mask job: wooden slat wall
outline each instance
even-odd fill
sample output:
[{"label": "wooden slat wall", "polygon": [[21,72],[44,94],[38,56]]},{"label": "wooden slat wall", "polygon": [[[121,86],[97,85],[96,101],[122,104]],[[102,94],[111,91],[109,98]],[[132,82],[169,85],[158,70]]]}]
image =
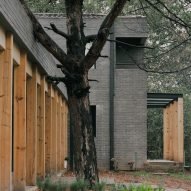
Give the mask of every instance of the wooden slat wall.
[{"label": "wooden slat wall", "polygon": [[37,171],[36,173],[37,159],[37,71],[36,67],[33,67],[32,79],[28,79],[27,82],[27,149],[26,160],[27,177],[26,179],[27,185],[35,185],[36,183],[36,177]]},{"label": "wooden slat wall", "polygon": [[0,100],[1,100],[0,105],[1,110],[0,127],[1,130],[0,135],[0,190],[5,191],[9,191],[12,189],[11,186],[11,167],[12,165],[11,160],[12,132],[12,81],[13,61],[12,57],[13,53],[13,38],[12,34],[8,33],[6,36],[6,47],[5,51],[1,54],[1,61],[0,65],[1,71],[0,83],[1,89],[2,90]]},{"label": "wooden slat wall", "polygon": [[183,163],[184,159],[184,136],[183,117],[183,98],[178,98],[178,101],[175,101],[168,106],[168,107],[164,109],[164,119],[163,123],[164,133],[163,139],[164,137],[164,148],[163,152],[164,156],[164,159],[175,161],[179,163]]},{"label": "wooden slat wall", "polygon": [[20,65],[19,66],[14,68],[14,78],[15,76],[14,83],[14,190],[20,190],[20,191],[24,190],[26,183],[26,69],[27,57],[26,53],[22,52],[21,55],[20,61]]},{"label": "wooden slat wall", "polygon": [[[30,73],[29,70],[29,65],[26,52],[17,46],[17,59],[15,59],[13,67],[13,34],[6,34],[6,45],[5,50],[1,47],[0,54],[0,190],[4,191],[17,190],[24,191],[26,186],[31,186],[36,184],[37,175],[44,178],[46,174],[59,172],[59,171],[64,169],[64,159],[67,155],[67,113],[67,107],[66,102],[58,91],[57,89],[53,89],[52,85],[46,85],[45,77],[38,72],[37,66],[33,63],[30,66]],[[12,128],[14,128],[14,132],[12,135]]]}]

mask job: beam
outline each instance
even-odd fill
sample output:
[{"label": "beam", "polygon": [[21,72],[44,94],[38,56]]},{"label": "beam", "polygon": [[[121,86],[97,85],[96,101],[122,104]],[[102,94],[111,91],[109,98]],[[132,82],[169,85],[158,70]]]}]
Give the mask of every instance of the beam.
[{"label": "beam", "polygon": [[14,67],[14,78],[15,76],[14,83],[14,190],[24,190],[26,185],[26,73],[27,55],[25,52],[21,52],[20,65],[16,67]]},{"label": "beam", "polygon": [[27,151],[26,155],[27,159],[27,171],[26,180],[27,186],[32,186],[36,184],[37,164],[37,68],[34,66],[33,65],[32,72],[32,78],[28,78],[27,81]]},{"label": "beam", "polygon": [[0,116],[1,114],[0,123],[0,127],[1,131],[0,136],[0,190],[5,191],[10,191],[11,189],[11,165],[12,167],[11,158],[12,134],[12,84],[13,56],[13,35],[7,32],[6,37],[6,48],[4,52],[1,52],[1,61],[0,66],[1,70],[0,79],[1,86],[0,105]]}]

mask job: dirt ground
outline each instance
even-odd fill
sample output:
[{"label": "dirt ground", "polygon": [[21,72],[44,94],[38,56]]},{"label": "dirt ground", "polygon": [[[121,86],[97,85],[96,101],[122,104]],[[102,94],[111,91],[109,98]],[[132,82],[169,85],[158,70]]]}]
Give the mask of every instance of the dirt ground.
[{"label": "dirt ground", "polygon": [[184,189],[188,191],[191,191],[191,172],[177,173],[172,173],[165,175],[155,175],[152,173],[142,171],[130,172],[124,172],[126,171],[120,172],[119,172],[104,171],[100,172],[100,177],[109,178],[114,178],[115,182],[122,183],[122,182],[131,183],[144,183],[154,185],[159,185],[163,187],[176,188],[176,189],[180,188]]}]

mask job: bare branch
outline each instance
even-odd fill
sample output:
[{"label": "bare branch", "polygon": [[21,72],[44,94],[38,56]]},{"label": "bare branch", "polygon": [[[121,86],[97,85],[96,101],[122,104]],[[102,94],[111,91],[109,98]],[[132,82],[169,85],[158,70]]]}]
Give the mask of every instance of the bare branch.
[{"label": "bare branch", "polygon": [[71,67],[71,62],[69,62],[69,60],[65,52],[52,40],[44,30],[40,23],[39,22],[33,14],[26,4],[24,0],[20,0],[20,1],[24,8],[27,14],[31,20],[33,25],[33,29],[35,37],[36,38],[37,38],[40,43],[63,65],[66,69],[67,70],[69,71]]},{"label": "bare branch", "polygon": [[152,49],[156,49],[154,47],[142,46],[132,44],[121,41],[117,40],[107,39],[107,41],[114,42],[121,44],[122,44],[133,47],[139,48]]},{"label": "bare branch", "polygon": [[[171,21],[180,25],[181,26],[185,27],[186,28],[190,28],[190,26],[179,18],[179,17],[176,16],[175,18],[171,17],[167,15],[155,5],[155,4],[148,0],[145,0],[148,4],[161,14],[162,16]],[[174,13],[170,12],[168,13],[173,14],[174,17]],[[161,5],[162,5],[161,2],[160,2],[157,0]],[[170,11],[168,9],[165,10]]]},{"label": "bare branch", "polygon": [[[67,39],[69,39],[69,35],[68,35],[62,31],[58,29],[54,23],[50,23],[51,29],[56,33],[62,36]],[[47,29],[48,29],[48,28],[47,27]]]},{"label": "bare branch", "polygon": [[128,0],[116,0],[116,1],[108,15],[106,16],[101,25],[98,32],[97,37],[93,42],[93,43],[89,51],[82,61],[82,63],[86,69],[86,67],[89,69],[94,65],[96,61],[99,57],[102,49],[106,42],[109,35],[109,31],[114,21],[120,13],[122,10],[127,1]]}]

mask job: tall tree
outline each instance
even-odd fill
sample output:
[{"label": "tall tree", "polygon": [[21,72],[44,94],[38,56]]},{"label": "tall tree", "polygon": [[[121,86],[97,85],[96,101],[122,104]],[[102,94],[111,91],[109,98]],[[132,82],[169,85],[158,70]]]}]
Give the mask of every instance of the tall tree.
[{"label": "tall tree", "polygon": [[[61,81],[65,83],[67,89],[71,128],[73,136],[74,150],[74,167],[75,173],[78,179],[86,179],[91,185],[98,181],[98,174],[96,158],[96,152],[90,117],[89,85],[88,74],[89,69],[96,63],[96,61],[100,56],[101,51],[109,35],[109,31],[116,17],[120,14],[127,0],[116,0],[111,10],[103,21],[96,35],[94,36],[85,36],[84,32],[83,11],[82,13],[83,5],[83,0],[65,0],[65,5],[67,25],[67,33],[58,30],[54,24],[51,24],[52,30],[65,38],[67,42],[67,52],[64,52],[46,33],[40,24],[26,4],[24,0],[20,0],[32,21],[34,29],[34,35],[45,48],[59,60],[61,64],[59,67],[66,76],[63,78],[58,78],[50,77],[51,80],[56,81]],[[91,41],[93,41],[92,45],[88,53],[85,56],[85,50],[86,44]]]}]

